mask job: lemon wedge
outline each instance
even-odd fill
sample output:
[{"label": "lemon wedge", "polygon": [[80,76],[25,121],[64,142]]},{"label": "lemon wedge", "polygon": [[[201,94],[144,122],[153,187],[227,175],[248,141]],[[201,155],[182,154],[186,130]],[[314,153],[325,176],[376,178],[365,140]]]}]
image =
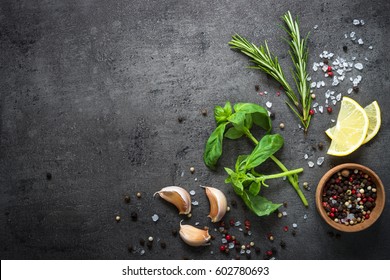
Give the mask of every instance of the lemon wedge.
[{"label": "lemon wedge", "polygon": [[332,141],[327,153],[330,155],[339,156],[345,156],[350,154],[362,145],[367,135],[368,128],[369,124],[369,120],[366,112],[357,102],[352,99],[348,97],[343,97],[341,104],[340,110],[337,118],[337,122],[332,132]]},{"label": "lemon wedge", "polygon": [[[369,120],[369,124],[368,128],[367,135],[363,143],[364,144],[371,140],[378,132],[380,128],[381,124],[381,113],[380,108],[376,100],[370,104],[365,107],[364,108],[365,111]],[[329,138],[333,139],[333,135],[335,127],[330,127],[332,128],[328,128],[325,132],[328,136]]]},{"label": "lemon wedge", "polygon": [[371,140],[378,132],[381,125],[381,113],[380,108],[376,100],[364,108],[369,120],[369,123],[367,135],[363,143],[364,144]]}]

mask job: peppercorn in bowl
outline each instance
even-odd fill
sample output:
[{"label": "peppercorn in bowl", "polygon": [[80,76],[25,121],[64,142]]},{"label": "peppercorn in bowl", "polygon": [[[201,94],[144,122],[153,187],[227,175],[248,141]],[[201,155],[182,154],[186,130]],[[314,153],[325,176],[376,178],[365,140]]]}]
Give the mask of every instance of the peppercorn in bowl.
[{"label": "peppercorn in bowl", "polygon": [[345,232],[355,232],[363,230],[371,226],[380,216],[384,208],[385,202],[385,193],[383,183],[375,172],[363,165],[352,163],[346,163],[337,166],[329,170],[321,179],[318,184],[316,192],[316,206],[319,213],[326,223],[337,230]]}]

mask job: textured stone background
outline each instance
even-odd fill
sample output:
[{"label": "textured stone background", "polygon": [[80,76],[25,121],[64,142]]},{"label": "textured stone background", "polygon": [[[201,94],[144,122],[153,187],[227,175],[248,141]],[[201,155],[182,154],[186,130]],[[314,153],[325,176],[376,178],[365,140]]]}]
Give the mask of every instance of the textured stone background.
[{"label": "textured stone background", "polygon": [[[389,193],[389,107],[389,22],[390,2],[384,0],[364,1],[243,1],[42,1],[25,1],[3,0],[0,5],[0,253],[1,259],[231,259],[236,253],[225,255],[218,252],[221,237],[207,217],[209,204],[199,185],[209,185],[223,189],[229,201],[236,200],[238,205],[225,217],[243,221],[248,218],[252,223],[252,236],[244,236],[237,228],[229,230],[243,242],[254,241],[262,250],[261,254],[252,253],[252,258],[262,258],[265,251],[275,247],[277,259],[389,259],[390,253],[389,198],[383,215],[372,228],[356,234],[339,234],[329,228],[319,217],[315,208],[314,196],[316,184],[329,167],[343,162],[357,162],[373,168],[382,179]],[[383,122],[380,132],[373,141],[344,159],[326,156],[329,141],[323,131],[331,125],[331,119],[337,117],[339,103],[332,114],[315,115],[307,137],[298,127],[298,121],[285,105],[283,96],[277,97],[278,85],[258,71],[246,69],[249,59],[230,50],[227,44],[233,34],[238,33],[257,43],[267,39],[270,47],[287,70],[291,66],[287,45],[281,38],[286,34],[278,27],[280,16],[288,10],[300,16],[302,32],[309,32],[310,64],[321,60],[318,55],[325,49],[350,60],[354,56],[364,63],[363,78],[359,93],[352,96],[363,106],[377,99],[382,109]],[[217,170],[213,172],[204,167],[202,156],[205,141],[215,126],[211,111],[215,105],[222,105],[227,101],[238,102],[273,103],[272,110],[275,114],[274,131],[285,136],[285,145],[277,155],[289,168],[305,167],[299,182],[309,181],[312,191],[305,191],[310,207],[305,209],[292,188],[283,180],[274,180],[265,195],[278,202],[288,201],[287,216],[279,220],[275,214],[261,219],[248,212],[225,182],[224,166],[232,166],[238,154],[247,153],[254,147],[245,140],[225,142],[225,152]],[[170,233],[177,228],[181,219],[173,206],[153,196],[154,192],[167,185],[179,185],[196,191],[193,217],[184,223],[208,225],[216,238],[209,247],[191,248]],[[331,83],[313,71],[313,77],[327,81],[327,86],[316,91],[318,103],[324,104],[324,93]],[[325,156],[324,165],[309,168],[303,157],[307,153],[314,162],[320,156]],[[345,37],[353,30],[366,42],[361,47]],[[154,236],[155,242],[151,249],[139,245],[139,238]],[[350,84],[342,83],[335,90],[346,95]],[[277,172],[271,161],[264,165],[265,172]],[[354,18],[365,20],[366,25],[357,27],[352,24]],[[268,96],[258,96],[255,85],[268,92]],[[140,216],[137,222],[132,222],[129,214],[134,211]],[[291,234],[292,222],[298,224],[296,237]],[[271,232],[276,237],[273,243],[267,240],[266,235]],[[150,218],[156,212],[161,217],[156,224]],[[320,141],[326,145],[323,152],[315,148]],[[122,201],[125,194],[132,198],[128,205]],[[287,243],[285,250],[280,248],[280,239]],[[286,124],[284,131],[278,128],[280,121]],[[291,228],[287,233],[281,230],[286,224]],[[194,174],[189,173],[190,166],[197,168]],[[119,223],[115,222],[115,215],[123,217]],[[160,248],[161,241],[167,244],[166,250]],[[204,108],[208,111],[207,117],[200,114]],[[142,199],[135,198],[137,191],[142,193]],[[134,247],[134,252],[128,252],[128,244]],[[348,46],[348,53],[343,52],[343,45]]]}]

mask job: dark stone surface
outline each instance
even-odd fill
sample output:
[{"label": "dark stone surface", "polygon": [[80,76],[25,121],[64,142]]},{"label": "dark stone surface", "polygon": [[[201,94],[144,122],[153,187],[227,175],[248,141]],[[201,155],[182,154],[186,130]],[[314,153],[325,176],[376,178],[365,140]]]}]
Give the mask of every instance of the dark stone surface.
[{"label": "dark stone surface", "polygon": [[[221,236],[207,218],[209,204],[199,185],[211,185],[225,191],[230,204],[236,199],[237,204],[226,217],[242,221],[249,219],[252,224],[252,236],[246,236],[236,228],[228,230],[243,242],[254,241],[261,249],[259,256],[252,252],[252,259],[262,258],[265,251],[275,247],[277,259],[390,259],[389,197],[382,216],[372,228],[355,234],[336,233],[320,220],[315,208],[314,196],[316,183],[331,166],[345,162],[357,162],[373,168],[383,180],[389,193],[389,102],[389,1],[270,1],[101,1],[25,1],[3,0],[0,7],[0,259],[231,259],[237,254],[232,252],[228,256],[219,252]],[[316,114],[306,137],[298,127],[298,121],[285,105],[283,96],[277,97],[278,85],[258,71],[246,69],[249,59],[230,50],[227,44],[233,34],[238,33],[257,43],[266,39],[284,67],[291,67],[287,44],[280,39],[286,34],[278,27],[280,16],[288,10],[300,16],[302,32],[310,32],[310,71],[314,78],[326,80],[327,86],[316,91],[318,103],[324,104],[324,93],[330,82],[311,70],[312,62],[320,61],[319,54],[326,49],[350,60],[354,56],[364,64],[359,93],[352,96],[363,106],[377,99],[381,107],[383,122],[380,132],[372,141],[348,157],[336,158],[325,155],[330,141],[323,132],[337,115],[339,103],[331,114]],[[214,128],[212,113],[214,105],[223,105],[226,100],[258,103],[273,102],[274,131],[285,136],[285,145],[277,155],[289,168],[305,167],[299,182],[308,181],[313,189],[305,192],[310,205],[306,210],[292,188],[283,180],[274,180],[266,193],[267,197],[279,202],[288,201],[287,216],[279,219],[274,215],[260,219],[249,212],[225,182],[224,166],[233,166],[237,154],[248,153],[253,146],[246,140],[226,141],[224,154],[216,171],[210,171],[203,165],[202,156],[205,141]],[[172,234],[172,229],[178,229],[181,218],[173,206],[153,196],[154,192],[167,185],[179,185],[196,192],[193,199],[199,201],[199,206],[194,206],[192,218],[183,222],[210,227],[215,239],[209,247],[191,248]],[[324,165],[309,168],[303,157],[307,153],[314,162],[318,156],[325,156]],[[362,47],[343,36],[355,30],[365,43]],[[139,239],[154,236],[153,248],[140,246]],[[346,95],[350,83],[344,82],[334,89]],[[278,171],[272,163],[267,162],[264,169],[267,173]],[[356,18],[365,20],[365,26],[354,26],[351,21]],[[267,96],[256,95],[255,85],[268,92]],[[156,224],[150,218],[155,212],[161,217]],[[298,223],[296,235],[292,235],[292,223]],[[315,148],[320,141],[326,145],[322,151]],[[266,239],[270,232],[276,237],[273,243]],[[139,214],[136,222],[131,219],[131,212]],[[287,126],[283,131],[277,127],[281,121]],[[124,195],[129,195],[132,202],[125,204]],[[287,233],[282,230],[285,224],[291,227]],[[286,243],[284,250],[279,246],[281,239]],[[188,171],[192,165],[196,170],[193,175]],[[122,216],[119,223],[114,220],[116,215]],[[132,245],[134,250],[129,253],[127,245]],[[203,108],[208,111],[207,117],[202,115]]]}]

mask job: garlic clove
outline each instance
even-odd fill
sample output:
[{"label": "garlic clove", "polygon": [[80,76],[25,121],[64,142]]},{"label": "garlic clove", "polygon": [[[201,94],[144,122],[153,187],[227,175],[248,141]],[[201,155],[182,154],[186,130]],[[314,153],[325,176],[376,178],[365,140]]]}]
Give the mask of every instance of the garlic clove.
[{"label": "garlic clove", "polygon": [[195,247],[202,246],[206,246],[211,244],[209,242],[211,238],[208,229],[200,229],[195,227],[191,225],[182,225],[180,221],[180,229],[179,234],[182,240],[187,244],[191,246],[197,246]]},{"label": "garlic clove", "polygon": [[162,198],[167,201],[175,205],[179,211],[179,214],[189,214],[191,211],[191,199],[190,195],[184,188],[176,186],[168,186],[155,193],[154,196],[157,194]]},{"label": "garlic clove", "polygon": [[208,187],[204,186],[203,188],[205,189],[207,197],[208,197],[210,205],[210,212],[208,216],[209,218],[210,216],[212,223],[218,222],[223,218],[226,213],[227,209],[227,201],[226,197],[222,191],[218,189],[212,187]]}]

